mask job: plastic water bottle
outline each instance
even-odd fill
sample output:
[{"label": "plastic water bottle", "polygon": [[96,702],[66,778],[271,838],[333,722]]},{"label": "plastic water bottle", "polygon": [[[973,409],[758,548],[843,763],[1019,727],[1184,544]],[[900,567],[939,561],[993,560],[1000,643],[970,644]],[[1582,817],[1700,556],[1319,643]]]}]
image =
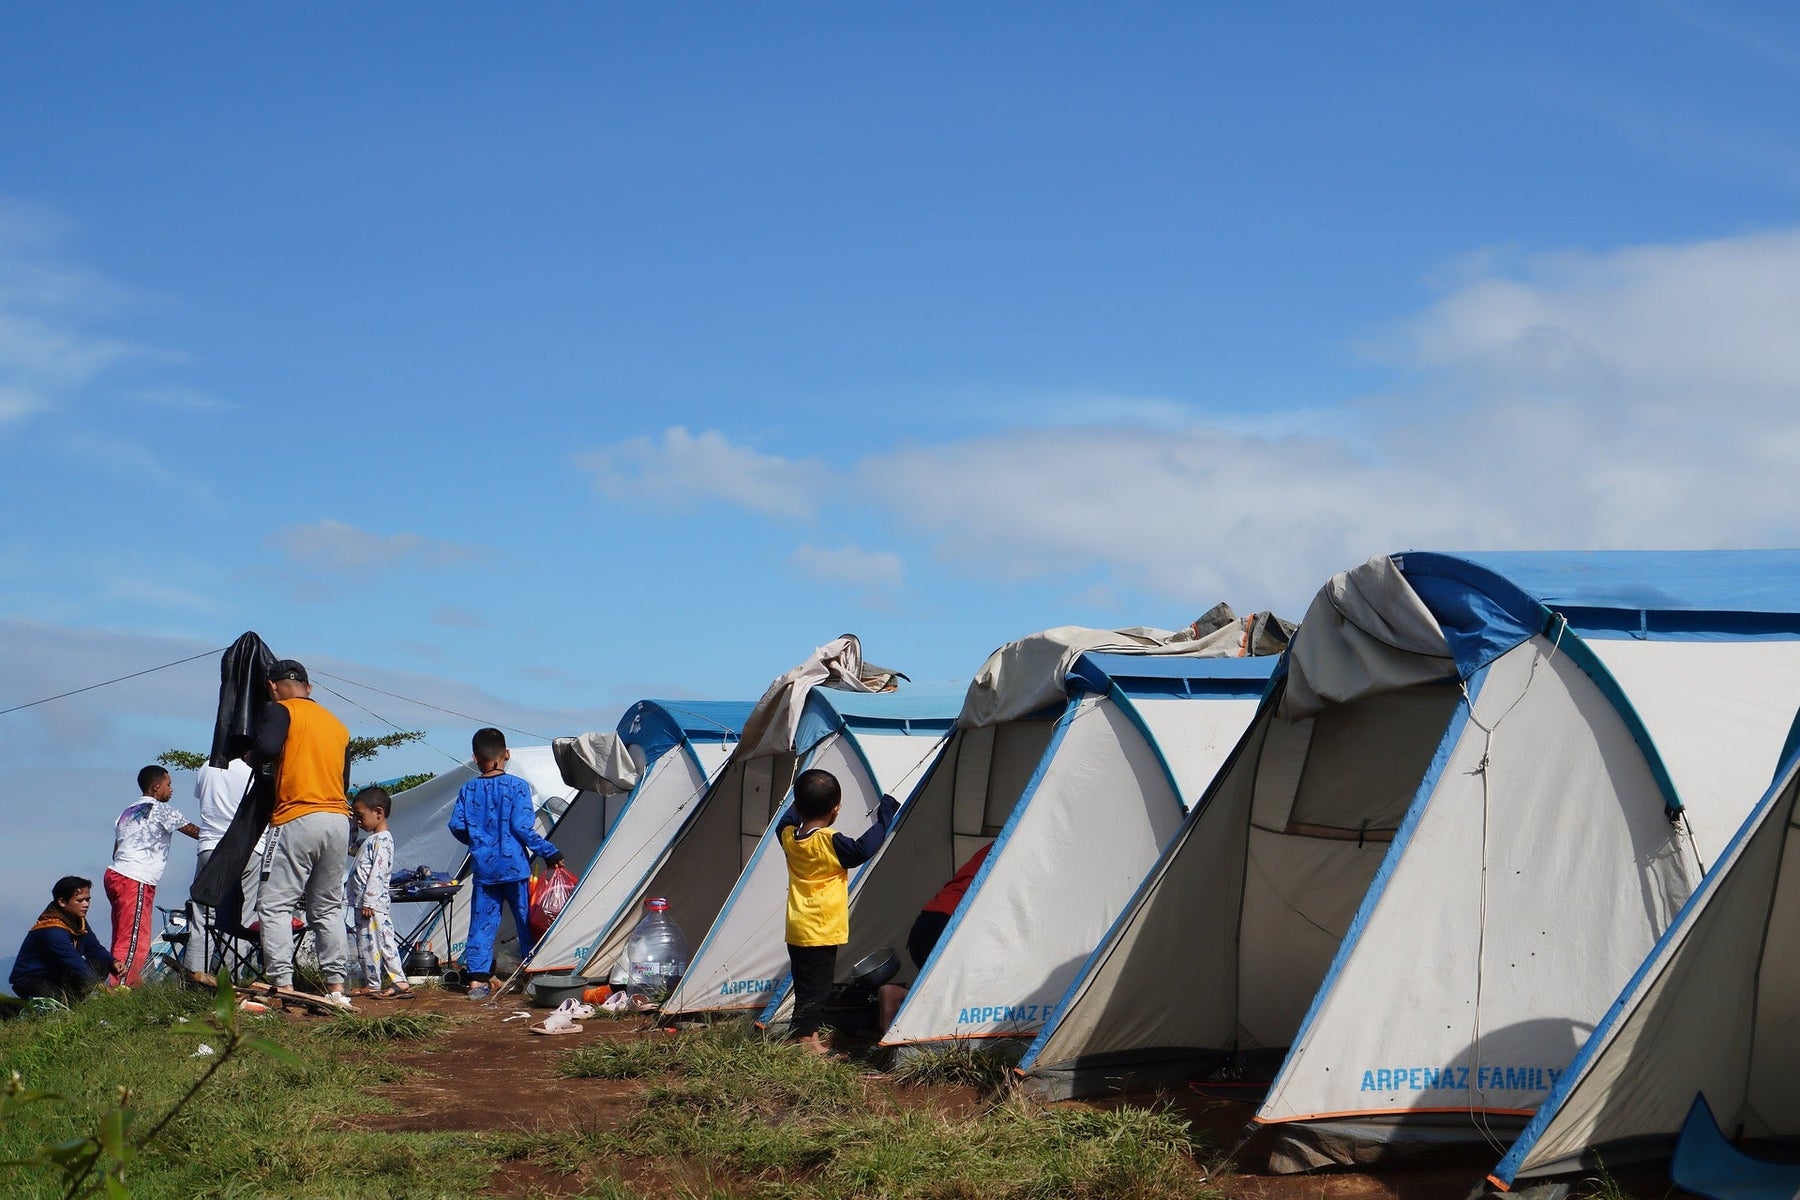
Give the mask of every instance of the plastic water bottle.
[{"label": "plastic water bottle", "polygon": [[627,990],[634,1004],[640,1007],[652,1007],[666,1000],[680,980],[688,964],[689,948],[685,937],[668,913],[669,905],[666,899],[658,897],[646,900],[644,914],[632,932],[626,944],[625,957],[628,968]]}]

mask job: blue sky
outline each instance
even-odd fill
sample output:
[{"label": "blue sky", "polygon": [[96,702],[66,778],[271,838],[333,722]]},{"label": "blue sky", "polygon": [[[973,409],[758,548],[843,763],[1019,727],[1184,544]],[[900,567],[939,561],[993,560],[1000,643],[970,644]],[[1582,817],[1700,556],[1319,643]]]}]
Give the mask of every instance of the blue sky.
[{"label": "blue sky", "polygon": [[[33,6],[0,17],[0,477],[0,708],[226,644],[244,628],[334,674],[548,737],[603,726],[640,695],[751,696],[819,641],[854,630],[873,659],[927,679],[965,678],[995,644],[1051,624],[1178,626],[1217,600],[1296,615],[1327,575],[1402,547],[1791,546],[1800,432],[1800,14],[1775,4],[1417,5],[813,6],[308,8]],[[203,745],[214,675],[205,661],[5,717],[14,739],[13,838],[0,844],[0,928],[13,928],[64,868],[99,875],[136,767],[167,745]],[[380,718],[429,731],[435,747],[383,759],[384,773],[427,768],[464,749],[470,721],[337,684]],[[369,734],[377,716],[322,695]]]}]

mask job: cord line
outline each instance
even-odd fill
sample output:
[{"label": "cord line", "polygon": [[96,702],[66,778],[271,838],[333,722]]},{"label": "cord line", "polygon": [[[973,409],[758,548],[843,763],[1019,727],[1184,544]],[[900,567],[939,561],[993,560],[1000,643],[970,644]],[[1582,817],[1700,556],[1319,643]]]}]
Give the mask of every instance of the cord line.
[{"label": "cord line", "polygon": [[153,673],[200,659],[223,653],[228,647],[221,647],[97,683],[23,704],[0,710],[0,716],[20,711]]}]

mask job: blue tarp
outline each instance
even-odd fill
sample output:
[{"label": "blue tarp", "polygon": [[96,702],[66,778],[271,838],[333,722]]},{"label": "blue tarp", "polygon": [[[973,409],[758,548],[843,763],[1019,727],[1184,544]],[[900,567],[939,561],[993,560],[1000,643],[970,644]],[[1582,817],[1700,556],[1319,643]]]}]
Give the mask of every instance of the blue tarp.
[{"label": "blue tarp", "polygon": [[1103,694],[1115,683],[1129,695],[1195,695],[1260,698],[1281,657],[1276,655],[1245,657],[1192,657],[1176,655],[1140,655],[1096,652],[1082,654],[1068,672],[1068,685]]},{"label": "blue tarp", "polygon": [[647,763],[656,761],[671,748],[685,740],[700,742],[736,741],[753,706],[750,702],[728,701],[651,700],[639,700],[626,710],[617,726],[618,736],[628,744],[638,745],[643,751]]},{"label": "blue tarp", "polygon": [[893,692],[862,693],[815,686],[808,695],[796,737],[796,750],[805,751],[843,726],[855,730],[886,730],[927,735],[943,734],[952,728],[962,705],[967,685],[960,683],[904,683]]},{"label": "blue tarp", "polygon": [[1745,551],[1411,552],[1394,556],[1407,580],[1441,625],[1464,678],[1532,635],[1549,631],[1553,611],[1577,633],[1588,638],[1695,639],[1800,638],[1800,550]]}]

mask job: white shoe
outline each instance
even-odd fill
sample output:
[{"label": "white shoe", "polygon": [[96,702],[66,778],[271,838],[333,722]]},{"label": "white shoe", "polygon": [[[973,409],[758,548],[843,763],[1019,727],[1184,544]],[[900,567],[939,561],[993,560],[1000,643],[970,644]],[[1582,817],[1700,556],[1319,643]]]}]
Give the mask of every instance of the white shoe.
[{"label": "white shoe", "polygon": [[326,1002],[336,1007],[346,1010],[355,1010],[350,998],[342,992],[327,992],[322,997]]}]

